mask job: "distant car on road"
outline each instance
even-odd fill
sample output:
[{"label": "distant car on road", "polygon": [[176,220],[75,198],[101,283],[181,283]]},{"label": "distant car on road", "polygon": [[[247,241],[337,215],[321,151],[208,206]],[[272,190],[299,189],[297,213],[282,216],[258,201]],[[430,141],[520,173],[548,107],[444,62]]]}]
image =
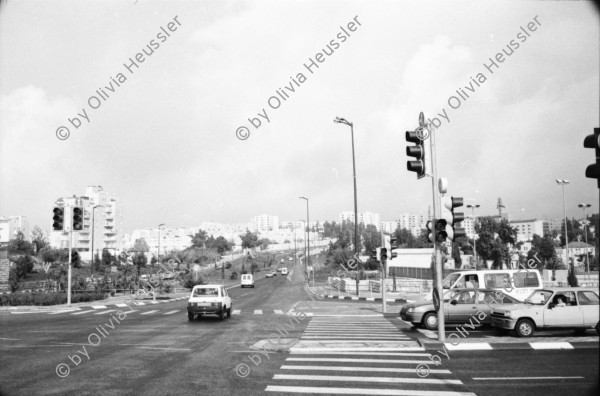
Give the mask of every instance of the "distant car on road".
[{"label": "distant car on road", "polygon": [[266,274],[266,278],[271,278],[275,275],[274,274],[270,272]]},{"label": "distant car on road", "polygon": [[276,272],[280,272],[283,270],[281,268],[277,268],[276,271]]},{"label": "distant car on road", "polygon": [[242,274],[241,277],[241,287],[250,287],[254,288],[254,282],[253,275],[251,274]]},{"label": "distant car on road", "polygon": [[281,274],[283,275],[287,275],[288,273],[288,272],[287,268],[283,267],[282,269],[281,267]]},{"label": "distant car on road", "polygon": [[147,282],[149,279],[148,275],[144,274],[139,277],[140,281]]},{"label": "distant car on road", "polygon": [[[444,305],[444,316],[445,324],[468,324],[471,319],[474,324],[491,324],[492,305],[497,304],[516,304],[520,302],[516,299],[507,295],[500,291],[491,289],[452,289],[449,300],[445,300]],[[404,305],[401,309],[399,315],[402,320],[412,323],[415,327],[421,325],[430,330],[436,330],[438,325],[437,313],[435,309],[432,301],[421,301]]]},{"label": "distant car on road", "polygon": [[288,257],[288,261],[292,261],[294,259],[292,257]]},{"label": "distant car on road", "polygon": [[600,334],[599,325],[599,299],[598,294],[594,289],[563,287],[564,288],[546,288],[534,291],[522,304],[506,307],[494,307],[491,317],[493,326],[505,330],[514,330],[519,337],[531,337],[537,329],[572,329],[579,333],[583,333],[587,329],[595,328],[597,333]]},{"label": "distant car on road", "polygon": [[214,314],[219,316],[222,321],[225,317],[225,313],[229,318],[231,315],[232,301],[223,285],[214,284],[212,285],[198,285],[193,288],[189,299],[187,308],[189,321],[194,320],[196,316],[203,316],[209,314]]}]

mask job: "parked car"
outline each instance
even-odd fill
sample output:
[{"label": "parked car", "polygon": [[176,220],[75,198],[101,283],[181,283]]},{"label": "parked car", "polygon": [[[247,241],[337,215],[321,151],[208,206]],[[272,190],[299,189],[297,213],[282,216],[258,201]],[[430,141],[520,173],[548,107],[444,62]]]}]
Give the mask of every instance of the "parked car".
[{"label": "parked car", "polygon": [[[473,324],[490,324],[491,320],[492,306],[496,304],[518,304],[518,300],[500,291],[491,289],[472,289],[453,289],[448,300],[444,301],[445,324],[467,324],[471,319]],[[432,301],[421,301],[413,303],[407,304],[402,307],[399,313],[401,319],[411,323],[415,326],[422,326],[430,330],[436,330],[438,325],[437,313],[435,309]]]},{"label": "parked car", "polygon": [[506,330],[514,330],[519,337],[531,337],[537,329],[572,329],[580,333],[586,330],[595,328],[597,333],[600,334],[599,325],[599,299],[597,291],[592,289],[565,287],[561,288],[545,288],[534,292],[521,304],[508,307],[494,307],[492,314],[492,326]]},{"label": "parked car", "polygon": [[269,272],[266,274],[266,278],[271,278],[275,275],[273,273]]},{"label": "parked car", "polygon": [[281,267],[281,274],[283,275],[287,275],[288,273],[288,272],[287,268],[283,267],[282,269]]},{"label": "parked car", "polygon": [[241,286],[242,288],[246,287],[250,287],[254,288],[254,282],[253,275],[251,274],[242,274],[241,277]]},{"label": "parked car", "polygon": [[147,282],[149,279],[148,275],[144,274],[140,276],[139,280],[143,282]]},{"label": "parked car", "polygon": [[223,285],[198,285],[193,288],[189,299],[187,308],[189,321],[194,320],[196,316],[203,316],[209,314],[214,314],[219,316],[222,321],[226,314],[229,318],[231,315],[232,301]]},{"label": "parked car", "polygon": [[277,272],[281,272],[282,269],[281,268],[277,268],[276,271]]}]

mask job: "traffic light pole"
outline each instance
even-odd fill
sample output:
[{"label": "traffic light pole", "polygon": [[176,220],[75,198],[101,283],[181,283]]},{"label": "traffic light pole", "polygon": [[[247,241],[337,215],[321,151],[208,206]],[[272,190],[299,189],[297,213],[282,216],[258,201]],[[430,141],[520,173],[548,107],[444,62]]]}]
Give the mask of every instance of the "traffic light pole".
[{"label": "traffic light pole", "polygon": [[72,212],[70,216],[71,220],[71,225],[69,233],[70,234],[69,238],[69,242],[68,265],[68,279],[67,302],[67,306],[71,306],[71,275],[72,268],[71,270],[72,264],[71,265],[72,256],[73,234],[73,217]]},{"label": "traffic light pole", "polygon": [[[438,341],[445,342],[444,299],[442,281],[442,262],[440,242],[434,237],[435,270],[434,271],[434,286],[439,297],[439,307],[437,312],[438,324]],[[435,127],[430,123],[427,129],[431,128],[429,136],[432,177],[432,182],[433,204],[434,214],[433,225],[441,216],[441,208],[439,192],[436,185],[437,179],[437,169],[435,139]]]},{"label": "traffic light pole", "polygon": [[[387,255],[382,254],[381,257],[382,276],[381,279],[382,301],[382,311],[384,314],[387,313],[386,288],[387,290],[386,277],[386,267]],[[381,236],[381,246],[385,248],[385,237],[382,229]]]}]

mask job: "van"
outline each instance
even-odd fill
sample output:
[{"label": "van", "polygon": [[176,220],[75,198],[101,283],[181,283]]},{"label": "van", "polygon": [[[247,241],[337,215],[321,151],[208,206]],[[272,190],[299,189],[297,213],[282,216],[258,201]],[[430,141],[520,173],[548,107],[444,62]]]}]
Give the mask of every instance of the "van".
[{"label": "van", "polygon": [[[462,288],[482,288],[500,290],[506,294],[523,302],[532,292],[543,288],[543,282],[540,274],[537,269],[511,269],[509,270],[483,270],[459,271],[451,273],[444,278],[442,282],[443,288],[445,289],[444,298],[447,298],[449,294],[449,289]],[[428,295],[426,299],[430,300],[432,295]]]},{"label": "van", "polygon": [[283,267],[285,268],[281,268],[281,274],[283,275],[287,275],[288,273],[288,272],[287,268]]},{"label": "van", "polygon": [[241,287],[250,287],[254,288],[254,284],[253,275],[249,274],[242,274],[241,277]]}]

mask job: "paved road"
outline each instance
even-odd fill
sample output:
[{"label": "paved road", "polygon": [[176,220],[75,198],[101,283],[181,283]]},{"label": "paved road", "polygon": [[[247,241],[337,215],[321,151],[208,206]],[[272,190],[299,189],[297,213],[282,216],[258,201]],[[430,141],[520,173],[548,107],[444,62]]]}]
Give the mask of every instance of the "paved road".
[{"label": "paved road", "polygon": [[185,299],[140,305],[121,306],[90,304],[77,310],[52,309],[34,313],[0,314],[0,395],[121,395],[138,394],[157,395],[176,394],[180,395],[331,394],[403,395],[542,395],[585,394],[594,387],[598,377],[597,338],[583,349],[567,350],[442,351],[420,346],[426,335],[410,327],[397,317],[399,304],[389,304],[389,312],[397,314],[383,317],[379,303],[327,300],[313,302],[306,291],[300,271],[292,271],[290,275],[258,280],[255,288],[232,288],[233,316],[223,321],[208,317],[189,322],[187,318]]}]

